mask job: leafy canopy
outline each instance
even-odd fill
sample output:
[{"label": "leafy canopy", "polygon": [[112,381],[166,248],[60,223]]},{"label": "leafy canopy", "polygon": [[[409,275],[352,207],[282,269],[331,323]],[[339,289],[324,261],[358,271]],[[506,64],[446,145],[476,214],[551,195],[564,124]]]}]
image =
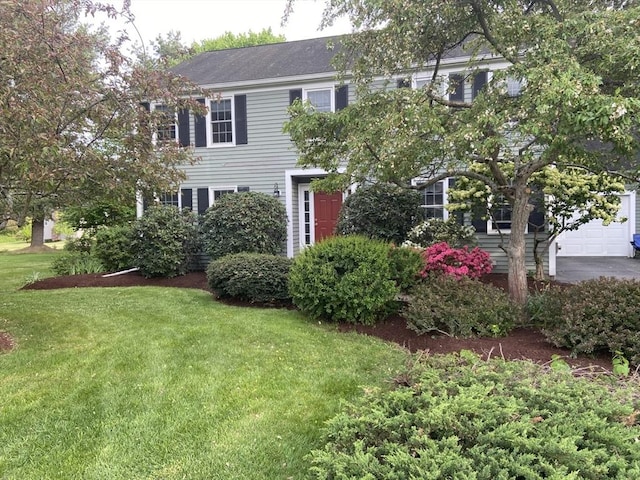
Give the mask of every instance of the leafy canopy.
[{"label": "leafy canopy", "polygon": [[83,203],[88,198],[108,196],[110,202],[127,201],[134,197],[135,191],[150,192],[171,190],[184,176],[179,166],[194,162],[189,149],[180,148],[175,142],[154,143],[154,135],[166,119],[164,112],[143,108],[144,102],[159,102],[174,110],[186,107],[200,112],[203,107],[183,95],[186,88],[194,88],[171,74],[147,63],[132,60],[123,53],[128,42],[127,37],[109,38],[106,26],[92,27],[82,23],[85,15],[106,16],[107,22],[126,14],[127,2],[122,13],[113,7],[86,0],[61,0],[27,2],[6,0],[0,10],[0,72],[0,103],[5,114],[0,115],[0,219],[13,218],[22,223],[27,215],[42,221],[49,211]]},{"label": "leafy canopy", "polygon": [[[600,182],[616,191],[621,181],[636,179],[638,166],[632,161],[639,148],[637,130],[640,107],[640,58],[636,53],[640,45],[640,7],[637,1],[517,0],[402,0],[379,2],[363,0],[334,0],[326,3],[325,25],[346,14],[357,32],[343,39],[335,61],[343,76],[348,71],[359,90],[360,101],[334,114],[311,115],[299,102],[291,108],[291,121],[285,126],[300,154],[300,165],[321,167],[331,173],[319,188],[328,190],[371,179],[405,185],[415,176],[429,179],[421,188],[447,177],[467,178],[480,183],[486,192],[485,198],[499,196],[512,205],[511,233],[504,248],[508,251],[511,297],[522,303],[526,296],[525,237],[535,183],[552,176],[550,168],[557,170],[568,186],[576,175],[586,178],[608,174],[615,182]],[[450,95],[461,82],[471,92],[475,78],[486,69],[493,70],[473,101],[451,99]],[[394,81],[420,73],[420,88],[380,88],[380,78]],[[569,212],[580,198],[565,196]],[[519,92],[510,91],[508,85],[520,84]],[[463,75],[457,85],[452,73]],[[593,190],[587,204],[597,197]]]}]

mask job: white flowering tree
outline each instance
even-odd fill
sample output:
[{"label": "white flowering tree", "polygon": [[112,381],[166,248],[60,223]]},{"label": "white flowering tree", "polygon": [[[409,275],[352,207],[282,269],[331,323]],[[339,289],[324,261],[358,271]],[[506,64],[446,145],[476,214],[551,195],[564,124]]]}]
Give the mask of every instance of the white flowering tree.
[{"label": "white flowering tree", "polygon": [[[412,177],[431,178],[422,187],[451,176],[476,182],[470,192],[483,200],[502,198],[511,208],[510,234],[505,244],[509,265],[510,298],[522,304],[526,301],[525,236],[537,189],[554,194],[565,212],[581,206],[592,214],[610,215],[613,209],[593,209],[594,185],[611,188],[604,192],[609,200],[622,182],[638,177],[633,160],[638,150],[638,113],[640,109],[640,8],[637,1],[595,0],[391,0],[383,2],[364,0],[333,0],[327,3],[323,23],[328,24],[340,16],[349,16],[356,33],[345,39],[336,60],[341,72],[349,72],[360,93],[360,101],[334,114],[311,115],[303,105],[294,105],[287,130],[300,153],[300,164],[321,167],[331,172],[322,188],[338,188],[367,178],[407,185]],[[470,81],[487,66],[485,57],[505,59],[505,68],[494,72],[472,102],[453,99],[457,85],[441,73],[445,59],[463,46],[470,57],[462,81]],[[432,72],[421,89],[370,89],[371,79],[401,77],[419,71]],[[562,194],[580,184],[585,195]],[[520,90],[514,93],[507,86],[518,84]],[[346,163],[346,170],[339,170],[340,163]]]}]

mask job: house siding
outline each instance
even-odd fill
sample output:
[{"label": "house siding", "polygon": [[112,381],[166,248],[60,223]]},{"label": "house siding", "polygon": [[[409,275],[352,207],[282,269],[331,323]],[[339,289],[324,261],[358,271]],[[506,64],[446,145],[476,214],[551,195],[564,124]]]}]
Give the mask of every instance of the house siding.
[{"label": "house siding", "polygon": [[[487,234],[483,233],[477,233],[478,245],[484,250],[490,253],[494,266],[494,272],[499,273],[508,273],[508,261],[506,253],[500,247],[501,243],[501,239],[500,235]],[[533,234],[528,234],[526,238],[526,248],[525,252],[526,256],[525,261],[527,270],[535,272],[535,263],[533,255]],[[549,261],[549,249],[542,245],[538,248],[543,255],[545,273],[548,273]],[[509,240],[508,235],[504,235],[504,239],[505,245]]]}]

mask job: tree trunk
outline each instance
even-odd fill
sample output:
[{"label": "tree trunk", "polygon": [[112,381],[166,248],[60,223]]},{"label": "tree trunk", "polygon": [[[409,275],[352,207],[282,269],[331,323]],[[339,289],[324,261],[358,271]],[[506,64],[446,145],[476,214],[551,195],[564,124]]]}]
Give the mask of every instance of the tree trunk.
[{"label": "tree trunk", "polygon": [[508,274],[509,296],[516,304],[523,305],[526,303],[528,293],[525,261],[526,245],[525,235],[530,211],[529,200],[530,193],[526,185],[515,186],[512,215],[511,230],[509,241],[508,256]]},{"label": "tree trunk", "polygon": [[534,279],[540,281],[545,280],[544,267],[544,260],[542,255],[539,250],[540,245],[547,242],[539,241],[537,229],[534,233],[534,241],[533,253],[535,264],[535,274]]},{"label": "tree trunk", "polygon": [[32,231],[30,247],[42,247],[44,244],[44,226],[45,222],[44,217],[40,218],[34,217],[32,220]]}]

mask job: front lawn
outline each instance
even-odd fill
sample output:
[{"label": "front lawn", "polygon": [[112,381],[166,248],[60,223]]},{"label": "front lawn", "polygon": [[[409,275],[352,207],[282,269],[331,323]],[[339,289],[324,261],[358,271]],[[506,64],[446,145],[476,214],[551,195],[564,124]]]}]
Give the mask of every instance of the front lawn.
[{"label": "front lawn", "polygon": [[339,411],[341,400],[354,400],[366,386],[380,385],[407,360],[404,351],[365,336],[341,334],[323,325],[307,321],[298,312],[231,307],[216,303],[206,291],[147,287],[35,291],[15,291],[33,271],[46,275],[52,255],[4,255],[0,256],[0,331],[10,332],[18,345],[11,353],[0,353],[0,477],[4,479],[274,479],[301,478],[309,467],[304,455],[321,444],[320,426]]}]

